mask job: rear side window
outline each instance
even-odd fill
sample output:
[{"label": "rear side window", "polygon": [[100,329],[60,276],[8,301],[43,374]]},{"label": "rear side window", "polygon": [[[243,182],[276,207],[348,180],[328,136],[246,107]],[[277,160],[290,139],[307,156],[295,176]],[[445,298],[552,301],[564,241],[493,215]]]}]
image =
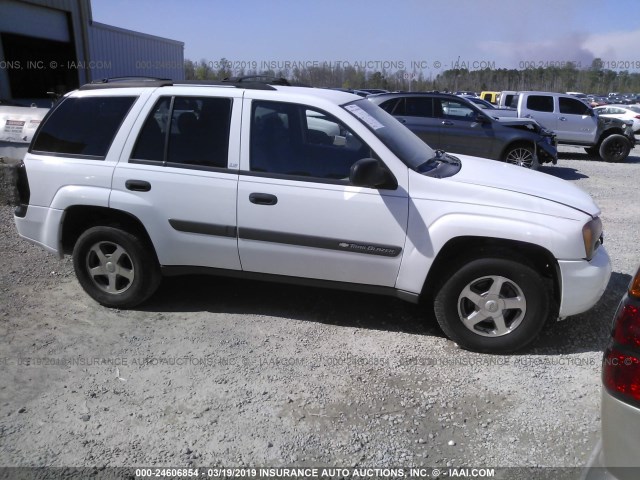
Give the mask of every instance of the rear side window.
[{"label": "rear side window", "polygon": [[544,95],[532,95],[527,98],[527,109],[536,111],[545,112],[553,112],[554,108],[553,101],[553,97]]},{"label": "rear side window", "polygon": [[220,168],[227,168],[229,135],[232,100],[228,98],[206,97],[163,97],[159,99],[145,123],[136,142],[132,155],[134,161],[155,162],[177,167],[193,168],[197,166]]},{"label": "rear side window", "polygon": [[435,117],[434,113],[433,100],[432,98],[424,97],[416,97],[412,98],[406,98],[406,111],[405,115],[408,116],[426,117],[431,118]]},{"label": "rear side window", "polygon": [[104,97],[75,97],[64,99],[55,109],[40,129],[32,144],[30,151],[58,155],[73,155],[81,158],[104,159],[115,136],[120,126],[137,97]]},{"label": "rear side window", "polygon": [[513,101],[514,97],[518,97],[516,95],[512,94],[506,94],[505,97],[504,104],[507,106],[511,106]]}]

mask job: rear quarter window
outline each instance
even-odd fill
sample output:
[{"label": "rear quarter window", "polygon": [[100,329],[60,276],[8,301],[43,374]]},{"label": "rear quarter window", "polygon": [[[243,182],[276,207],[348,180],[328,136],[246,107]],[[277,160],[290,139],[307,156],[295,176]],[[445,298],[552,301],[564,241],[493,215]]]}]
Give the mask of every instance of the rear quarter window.
[{"label": "rear quarter window", "polygon": [[33,140],[30,151],[37,153],[44,153],[56,155],[69,155],[83,158],[104,159],[115,136],[120,126],[137,97],[101,97],[75,97],[67,98],[57,105],[43,124]]}]

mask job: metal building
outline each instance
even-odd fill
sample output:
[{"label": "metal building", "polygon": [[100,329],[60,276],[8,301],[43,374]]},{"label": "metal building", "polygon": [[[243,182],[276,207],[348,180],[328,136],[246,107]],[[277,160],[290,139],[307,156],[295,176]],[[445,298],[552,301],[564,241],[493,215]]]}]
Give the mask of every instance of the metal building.
[{"label": "metal building", "polygon": [[102,24],[92,20],[90,0],[0,0],[0,105],[5,100],[23,104],[35,103],[46,107],[49,92],[62,94],[92,80],[117,76],[147,76],[178,79],[184,79],[184,43]]}]

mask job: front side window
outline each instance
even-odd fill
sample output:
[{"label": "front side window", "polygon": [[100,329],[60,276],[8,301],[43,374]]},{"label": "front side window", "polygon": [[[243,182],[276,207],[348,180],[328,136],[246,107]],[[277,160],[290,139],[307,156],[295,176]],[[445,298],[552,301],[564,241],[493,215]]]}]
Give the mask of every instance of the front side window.
[{"label": "front side window", "polygon": [[441,103],[443,112],[445,117],[452,120],[475,121],[477,117],[477,112],[468,105],[458,101],[441,99]]},{"label": "front side window", "polygon": [[527,109],[535,111],[544,112],[553,112],[554,110],[553,97],[544,95],[532,95],[527,98]]},{"label": "front side window", "polygon": [[227,168],[229,135],[232,99],[213,97],[162,97],[157,102],[142,129],[132,153],[132,159],[148,162],[156,162],[174,166],[197,166],[221,168]]},{"label": "front side window", "polygon": [[252,107],[250,147],[250,171],[286,175],[348,181],[351,167],[356,161],[373,155],[370,149],[341,122],[331,115],[316,109],[297,104],[265,101],[254,101]]},{"label": "front side window", "polygon": [[559,107],[560,113],[565,114],[589,115],[589,108],[586,104],[579,100],[570,98],[560,97],[559,100]]},{"label": "front side window", "polygon": [[394,98],[381,103],[379,106],[390,114],[399,116],[403,116],[406,114],[405,109],[405,102],[404,98]]},{"label": "front side window", "polygon": [[100,96],[98,97],[73,97],[65,99],[55,107],[50,116],[42,126],[32,144],[31,151],[51,154],[70,155],[98,159],[104,159],[120,126],[137,97],[122,97]]}]

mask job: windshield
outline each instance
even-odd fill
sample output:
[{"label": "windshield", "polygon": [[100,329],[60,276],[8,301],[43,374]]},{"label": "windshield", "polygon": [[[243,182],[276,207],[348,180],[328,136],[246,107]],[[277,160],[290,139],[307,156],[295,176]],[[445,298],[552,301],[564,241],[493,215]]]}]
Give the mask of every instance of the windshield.
[{"label": "windshield", "polygon": [[343,108],[353,115],[371,131],[399,158],[408,166],[415,170],[421,165],[435,156],[435,152],[417,136],[386,111],[366,99],[361,99],[342,106]]}]

